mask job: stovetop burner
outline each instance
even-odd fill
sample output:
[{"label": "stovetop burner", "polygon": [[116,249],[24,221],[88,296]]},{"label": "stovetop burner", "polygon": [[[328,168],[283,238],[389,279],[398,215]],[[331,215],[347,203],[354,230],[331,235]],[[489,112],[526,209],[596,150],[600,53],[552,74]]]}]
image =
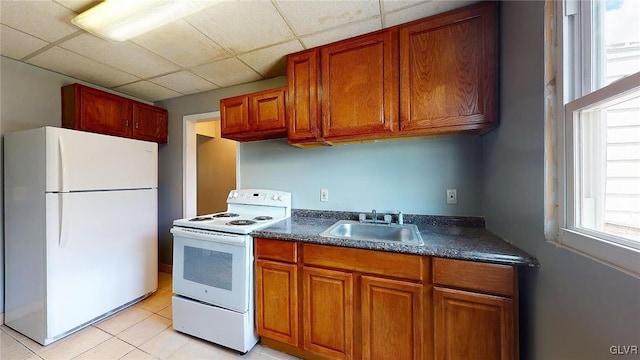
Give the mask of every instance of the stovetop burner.
[{"label": "stovetop burner", "polygon": [[221,213],[219,214],[212,215],[213,218],[226,218],[237,217],[240,215],[236,213]]},{"label": "stovetop burner", "polygon": [[230,225],[241,226],[251,225],[256,223],[256,221],[250,220],[233,220],[228,222],[227,221],[226,225]]},{"label": "stovetop burner", "polygon": [[197,217],[189,219],[189,221],[197,222],[202,221],[206,221],[214,219],[211,217]]},{"label": "stovetop burner", "polygon": [[253,220],[262,221],[268,220],[272,220],[274,218],[270,216],[256,216],[258,217],[254,217]]}]

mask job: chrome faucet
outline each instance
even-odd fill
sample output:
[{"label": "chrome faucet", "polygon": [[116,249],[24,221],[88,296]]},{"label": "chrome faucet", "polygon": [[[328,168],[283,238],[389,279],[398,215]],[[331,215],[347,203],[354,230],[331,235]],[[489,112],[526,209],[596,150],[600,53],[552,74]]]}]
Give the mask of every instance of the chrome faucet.
[{"label": "chrome faucet", "polygon": [[371,213],[371,219],[367,219],[367,218],[366,214],[362,213],[359,214],[359,222],[364,223],[376,223],[389,224],[393,221],[391,215],[385,214],[383,220],[379,220],[377,212],[374,208]]}]

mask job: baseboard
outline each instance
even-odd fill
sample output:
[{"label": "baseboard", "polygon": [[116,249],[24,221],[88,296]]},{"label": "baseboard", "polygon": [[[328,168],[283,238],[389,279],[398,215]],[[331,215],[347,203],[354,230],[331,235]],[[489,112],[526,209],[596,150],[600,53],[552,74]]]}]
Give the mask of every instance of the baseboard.
[{"label": "baseboard", "polygon": [[158,266],[159,273],[160,272],[162,272],[172,274],[172,265],[168,264],[159,263]]}]

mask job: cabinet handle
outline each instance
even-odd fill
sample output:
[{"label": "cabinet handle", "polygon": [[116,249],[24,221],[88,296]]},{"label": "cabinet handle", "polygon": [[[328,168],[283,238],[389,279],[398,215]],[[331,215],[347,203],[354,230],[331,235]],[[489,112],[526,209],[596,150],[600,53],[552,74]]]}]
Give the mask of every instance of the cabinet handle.
[{"label": "cabinet handle", "polygon": [[128,119],[125,119],[125,128],[128,127]]},{"label": "cabinet handle", "polygon": [[138,129],[138,124],[140,123],[136,121],[135,124],[135,129]]}]

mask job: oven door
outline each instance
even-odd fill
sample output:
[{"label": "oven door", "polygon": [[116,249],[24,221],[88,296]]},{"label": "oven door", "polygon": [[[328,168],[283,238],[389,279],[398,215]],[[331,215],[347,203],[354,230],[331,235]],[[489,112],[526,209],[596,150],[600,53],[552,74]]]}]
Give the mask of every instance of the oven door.
[{"label": "oven door", "polygon": [[248,311],[250,276],[252,261],[251,257],[252,241],[249,235],[230,234],[203,230],[174,227],[171,230],[174,239],[173,262],[173,292],[183,296],[243,313]]}]

